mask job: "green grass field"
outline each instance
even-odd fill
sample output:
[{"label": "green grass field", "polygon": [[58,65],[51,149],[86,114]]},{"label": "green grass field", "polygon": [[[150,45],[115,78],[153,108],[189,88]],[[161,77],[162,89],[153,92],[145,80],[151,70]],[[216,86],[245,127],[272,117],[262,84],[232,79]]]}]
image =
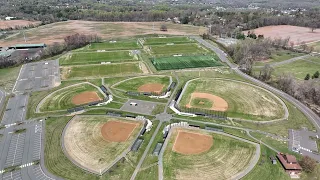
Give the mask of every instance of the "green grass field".
[{"label": "green grass field", "polygon": [[298,79],[303,80],[309,72],[311,78],[311,76],[317,71],[320,71],[320,58],[318,57],[314,57],[309,59],[304,60],[300,60],[287,64],[275,67],[275,73],[276,75],[280,75],[284,73],[288,73],[291,74]]},{"label": "green grass field", "polygon": [[171,56],[173,57],[164,57],[156,58],[151,60],[153,64],[157,70],[166,70],[177,69],[194,68],[209,67],[222,66],[222,63],[219,62],[218,57],[212,56],[185,56],[175,57]]},{"label": "green grass field", "polygon": [[310,44],[313,48],[314,46],[314,51],[316,52],[320,52],[320,41]]},{"label": "green grass field", "polygon": [[76,95],[87,91],[91,91],[96,92],[101,99],[103,99],[104,98],[102,94],[94,87],[88,84],[79,84],[81,85],[73,86],[71,87],[66,89],[60,90],[55,91],[51,96],[47,98],[41,106],[40,109],[41,112],[49,111],[62,110],[66,110],[70,108],[76,107],[76,105],[72,103],[72,98]]},{"label": "green grass field", "polygon": [[295,57],[306,55],[307,54],[297,52],[293,52],[288,50],[274,50],[271,55],[271,56],[268,60],[264,61],[255,61],[254,64],[256,66],[264,66],[266,64],[270,64],[272,63],[284,61]]},{"label": "green grass field", "polygon": [[195,131],[198,133],[202,133],[213,136],[213,144],[209,151],[196,155],[183,155],[172,151],[173,145],[175,141],[175,137],[177,136],[177,131],[175,131],[170,138],[168,145],[165,151],[163,160],[164,172],[164,178],[169,180],[174,179],[180,180],[185,179],[218,179],[216,180],[225,179],[230,179],[234,175],[240,172],[246,168],[254,154],[256,148],[252,145],[226,136],[212,133],[208,133],[200,131]]},{"label": "green grass field", "polygon": [[261,120],[265,121],[280,118],[282,118],[284,114],[283,108],[280,102],[273,96],[268,92],[261,89],[244,83],[227,80],[219,79],[202,79],[200,80],[195,80],[190,82],[185,92],[182,96],[179,106],[184,107],[189,103],[191,96],[192,92],[198,92],[207,93],[218,96],[224,99],[228,104],[228,117],[249,119],[250,120]]},{"label": "green grass field", "polygon": [[162,55],[169,56],[167,55],[180,54],[184,55],[199,54],[206,54],[209,52],[207,51],[199,45],[195,43],[190,43],[188,44],[184,44],[166,45],[159,45],[149,46],[151,49],[152,54],[157,56]]},{"label": "green grass field", "polygon": [[88,77],[99,77],[99,78],[108,76],[123,75],[138,74],[142,73],[142,72],[139,67],[139,63],[120,63],[122,64],[118,64],[98,65],[92,65],[78,66],[62,67],[62,79],[83,78],[81,79]]},{"label": "green grass field", "polygon": [[[69,156],[71,158],[83,166],[97,173],[104,169],[108,166],[124,151],[133,143],[141,129],[144,123],[137,121],[130,121],[122,119],[112,117],[112,118],[105,116],[78,116],[70,122],[65,130],[64,141],[63,141],[66,152]],[[114,142],[105,140],[101,134],[101,129],[103,125],[109,121],[112,122],[116,121],[126,123],[134,123],[137,125],[136,127],[129,136],[127,140],[123,142]],[[109,131],[113,131],[110,127]]]},{"label": "green grass field", "polygon": [[17,66],[19,67],[14,67],[2,69],[0,69],[0,86],[2,89],[3,90],[10,91],[13,87],[16,81],[16,79],[18,76],[21,66]]},{"label": "green grass field", "polygon": [[147,45],[154,45],[167,44],[171,43],[178,44],[188,43],[195,42],[187,37],[182,37],[182,36],[180,37],[156,37],[146,38],[144,39],[144,43],[142,44]]},{"label": "green grass field", "polygon": [[113,88],[125,91],[130,91],[137,92],[139,87],[145,84],[152,83],[158,83],[164,85],[163,89],[161,90],[165,90],[168,87],[170,82],[170,78],[167,76],[145,76],[143,77],[131,78],[113,87]]},{"label": "green grass field", "polygon": [[137,44],[137,40],[119,40],[121,41],[111,42],[93,43],[87,47],[87,50],[134,50],[142,48]]},{"label": "green grass field", "polygon": [[121,62],[137,60],[139,59],[136,57],[131,56],[128,51],[109,51],[107,52],[83,52],[73,53],[64,57],[63,56],[60,60],[60,65],[70,65],[89,64],[99,64],[102,62]]}]

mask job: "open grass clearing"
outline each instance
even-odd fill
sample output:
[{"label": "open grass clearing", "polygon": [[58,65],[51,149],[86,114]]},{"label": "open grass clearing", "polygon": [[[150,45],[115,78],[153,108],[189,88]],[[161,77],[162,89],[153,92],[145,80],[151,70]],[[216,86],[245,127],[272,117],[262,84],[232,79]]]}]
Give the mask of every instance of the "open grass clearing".
[{"label": "open grass clearing", "polygon": [[309,44],[309,46],[312,46],[313,47],[315,52],[320,52],[320,41],[317,42]]},{"label": "open grass clearing", "polygon": [[115,40],[107,42],[95,43],[90,44],[85,50],[95,51],[98,50],[134,50],[142,48],[138,45],[138,44],[136,39],[132,40]]},{"label": "open grass clearing", "polygon": [[311,78],[311,76],[317,71],[320,71],[320,57],[313,57],[315,58],[311,58],[310,61],[302,60],[300,60],[279,66],[275,67],[275,73],[276,75],[280,75],[284,73],[289,74],[291,74],[298,79],[303,80],[309,72]]},{"label": "open grass clearing", "polygon": [[1,89],[6,91],[10,91],[12,90],[18,76],[20,71],[21,66],[16,66],[18,67],[12,67],[8,68],[0,69],[0,85]]},{"label": "open grass clearing", "polygon": [[165,151],[163,160],[164,162],[164,179],[182,179],[186,180],[190,179],[229,179],[233,176],[240,172],[247,167],[250,161],[253,156],[255,149],[253,145],[242,142],[229,137],[212,133],[208,133],[200,131],[191,131],[212,136],[214,142],[212,146],[209,151],[196,155],[183,155],[172,151],[173,145],[175,141],[178,131],[174,130]]},{"label": "open grass clearing", "polygon": [[208,52],[207,50],[202,47],[198,44],[194,43],[190,43],[188,44],[183,44],[165,45],[157,45],[149,46],[151,50],[152,54],[156,55],[157,56],[162,55],[166,55],[164,56],[179,54],[183,55],[200,54],[207,54]]},{"label": "open grass clearing", "polygon": [[155,37],[145,38],[144,37],[143,42],[144,40],[143,45],[153,45],[170,44],[181,44],[195,42],[187,37],[180,36],[170,37],[159,36],[161,37]]},{"label": "open grass clearing", "polygon": [[161,91],[163,91],[169,86],[170,80],[169,76],[142,76],[140,77],[130,78],[126,80],[121,82],[121,83],[114,86],[113,87],[113,88],[125,91],[139,92],[139,88],[144,85],[147,84],[159,84],[163,85]]},{"label": "open grass clearing", "polygon": [[204,56],[200,55],[198,56],[182,56],[174,57],[176,56],[166,57],[152,58],[151,61],[157,70],[167,70],[178,69],[193,68],[197,68],[212,67],[223,66],[222,62],[221,64],[218,57],[216,56]]},{"label": "open grass clearing", "polygon": [[293,52],[289,50],[285,50],[281,49],[279,50],[273,50],[271,54],[271,57],[267,60],[259,61],[255,61],[254,64],[256,66],[264,66],[266,64],[270,64],[272,63],[284,61],[292,58],[305,55],[304,53],[294,52]]},{"label": "open grass clearing", "polygon": [[[103,170],[107,167],[124,151],[132,144],[140,130],[142,126],[142,122],[125,120],[117,118],[104,117],[98,116],[77,116],[68,123],[68,125],[65,130],[64,139],[64,143],[65,151],[71,159],[80,164],[84,167],[94,172],[98,173]],[[124,139],[124,141],[118,142],[117,139]],[[126,125],[130,125],[127,129]]]},{"label": "open grass clearing", "polygon": [[284,116],[284,110],[280,101],[273,95],[267,91],[259,88],[255,86],[243,83],[243,82],[227,80],[227,79],[197,79],[189,83],[185,92],[182,96],[181,100],[179,104],[180,108],[184,108],[189,102],[192,93],[197,92],[206,93],[218,96],[225,100],[228,104],[228,108],[226,112],[228,113],[228,117],[239,118],[251,120],[262,120],[264,121],[281,118]]},{"label": "open grass clearing", "polygon": [[95,65],[75,66],[66,66],[61,68],[62,78],[63,79],[78,79],[76,78],[82,79],[88,77],[94,77],[99,78],[109,76],[123,75],[121,76],[128,75],[139,74],[143,72],[140,68],[139,63],[120,63],[122,64],[117,64],[99,65]]},{"label": "open grass clearing", "polygon": [[129,51],[108,51],[106,52],[76,52],[69,54],[68,54],[64,57],[60,59],[60,65],[70,65],[89,64],[99,64],[102,62],[124,62],[129,61],[138,60],[138,58],[131,55]]},{"label": "open grass clearing", "polygon": [[263,145],[261,145],[261,155],[259,161],[252,171],[251,171],[244,177],[241,179],[246,180],[273,180],[277,179],[280,180],[290,180],[291,178],[285,172],[279,161],[277,159],[277,164],[273,165],[270,159],[270,156],[276,157],[276,152]]}]

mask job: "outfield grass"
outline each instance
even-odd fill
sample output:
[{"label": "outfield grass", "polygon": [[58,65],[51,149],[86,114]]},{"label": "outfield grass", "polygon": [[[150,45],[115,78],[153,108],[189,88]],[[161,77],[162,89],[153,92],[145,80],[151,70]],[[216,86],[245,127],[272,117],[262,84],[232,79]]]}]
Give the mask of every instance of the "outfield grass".
[{"label": "outfield grass", "polygon": [[177,69],[194,68],[209,67],[222,66],[222,63],[220,63],[217,56],[182,56],[176,57],[172,56],[170,57],[166,57],[154,58],[153,57],[151,61],[157,70],[166,70]]},{"label": "outfield grass", "polygon": [[70,65],[89,64],[99,64],[102,62],[120,62],[133,61],[134,59],[138,60],[134,56],[130,55],[129,51],[110,51],[106,52],[75,52],[64,57],[60,58],[60,65]]},{"label": "outfield grass", "polygon": [[117,85],[112,88],[114,88],[119,89],[125,91],[129,91],[138,92],[138,88],[143,85],[145,84],[152,83],[158,83],[164,85],[163,89],[161,90],[163,91],[168,87],[170,82],[170,78],[167,76],[142,76],[144,77],[131,78],[125,81],[124,81]]},{"label": "outfield grass", "polygon": [[139,63],[123,63],[121,64],[98,65],[93,65],[77,66],[63,67],[61,73],[62,71],[62,78],[65,79],[79,78],[94,77],[100,77],[98,78],[109,76],[120,75],[124,75],[137,74],[142,73],[141,69],[139,67]]},{"label": "outfield grass", "polygon": [[166,56],[176,54],[186,55],[197,54],[204,54],[208,53],[206,50],[199,45],[195,43],[190,43],[188,44],[184,44],[166,45],[158,45],[150,46],[152,54],[156,55],[156,56],[160,55],[164,55]]},{"label": "outfield grass", "polygon": [[93,43],[87,47],[87,50],[133,50],[142,48],[138,45],[137,40],[118,40],[120,41],[112,42],[107,42],[97,43]]},{"label": "outfield grass", "polygon": [[272,63],[284,61],[292,58],[305,55],[305,53],[293,52],[289,50],[285,50],[281,49],[282,50],[273,50],[273,51],[270,58],[268,60],[262,61],[255,61],[254,64],[256,66],[264,66],[266,64],[270,64]]},{"label": "outfield grass", "polygon": [[310,61],[300,60],[279,66],[275,67],[275,73],[276,75],[280,75],[284,73],[287,73],[291,74],[298,79],[303,80],[309,72],[311,78],[311,76],[317,71],[320,71],[320,58],[318,57],[314,57],[316,58],[310,58]]},{"label": "outfield grass", "polygon": [[0,69],[0,86],[2,90],[10,91],[12,90],[18,76],[21,66],[16,66],[18,67],[14,67],[8,68]]},{"label": "outfield grass", "polygon": [[185,92],[182,96],[181,100],[179,104],[182,109],[188,104],[190,99],[193,92],[198,92],[207,93],[218,96],[224,99],[228,104],[228,108],[226,112],[228,113],[228,117],[238,118],[242,118],[250,120],[256,120],[265,121],[284,117],[284,110],[280,102],[272,95],[268,92],[259,88],[241,82],[237,82],[225,79],[204,79],[200,80],[195,80],[190,82]]},{"label": "outfield grass", "polygon": [[169,179],[228,179],[245,169],[253,156],[255,149],[253,145],[225,136],[217,134],[211,133],[204,133],[212,136],[214,142],[210,150],[206,152],[196,155],[182,155],[171,150],[175,141],[175,137],[177,136],[177,132],[173,132],[165,151],[163,160],[164,170],[164,179]]},{"label": "outfield grass", "polygon": [[81,84],[79,85],[70,87],[66,89],[60,90],[55,91],[51,96],[47,98],[41,106],[39,110],[43,112],[47,111],[64,110],[66,110],[70,108],[72,108],[78,106],[72,103],[72,98],[76,95],[87,91],[91,91],[96,92],[101,99],[105,98],[103,96],[98,89],[88,84]]},{"label": "outfield grass", "polygon": [[[104,116],[78,116],[70,122],[65,130],[64,141],[63,141],[66,153],[75,161],[90,170],[98,173],[103,170],[108,166],[120,155],[131,146],[131,145],[135,140],[143,125],[141,121],[130,121],[122,119],[112,117],[112,118]],[[114,142],[105,140],[101,134],[101,130],[102,126],[110,120],[126,123],[135,123],[136,127],[129,136],[128,139],[122,142]],[[111,131],[113,129],[108,129]]]},{"label": "outfield grass", "polygon": [[258,163],[254,168],[254,169],[249,172],[246,176],[241,179],[246,180],[290,180],[290,177],[285,172],[279,161],[277,159],[277,164],[275,165],[272,164],[270,159],[268,158],[271,156],[276,156],[276,154],[277,153],[263,145],[261,145],[261,155]]},{"label": "outfield grass", "polygon": [[179,36],[181,37],[175,36],[177,37],[157,37],[145,38],[144,41],[143,45],[155,45],[168,44],[172,43],[175,44],[179,44],[188,43],[195,42],[187,37],[185,37]]}]

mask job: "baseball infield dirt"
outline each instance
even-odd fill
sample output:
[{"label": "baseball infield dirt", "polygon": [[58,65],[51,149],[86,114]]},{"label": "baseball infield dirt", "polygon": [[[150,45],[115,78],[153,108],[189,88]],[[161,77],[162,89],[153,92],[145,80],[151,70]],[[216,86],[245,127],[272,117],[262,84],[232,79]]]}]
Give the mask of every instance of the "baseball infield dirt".
[{"label": "baseball infield dirt", "polygon": [[155,83],[149,83],[145,84],[139,87],[138,90],[140,92],[148,92],[161,93],[164,86],[163,84]]},{"label": "baseball infield dirt", "polygon": [[222,98],[221,97],[206,93],[195,92],[191,94],[191,97],[189,103],[185,106],[188,108],[192,108],[192,107],[191,103],[193,99],[198,98],[208,99],[209,100],[213,102],[213,106],[209,109],[211,110],[220,111],[226,111],[228,108],[228,103]]},{"label": "baseball infield dirt", "polygon": [[139,124],[138,123],[134,123],[115,121],[109,121],[103,125],[101,129],[101,132],[104,139],[108,141],[115,142],[125,142],[130,136],[134,130]]},{"label": "baseball infield dirt", "polygon": [[83,92],[74,96],[73,95],[72,102],[73,104],[78,105],[85,104],[90,102],[97,101],[101,100],[101,99],[96,92],[92,91],[85,91],[87,92]]},{"label": "baseball infield dirt", "polygon": [[[270,39],[280,38],[284,39],[288,37],[290,37],[290,42],[292,42],[296,45],[303,43],[301,42],[306,42],[306,43],[318,41],[320,40],[320,30],[315,30],[312,33],[310,29],[311,28],[286,25],[280,25],[276,26],[269,26],[261,27],[256,29],[250,30],[252,33],[252,30],[255,34],[260,35],[264,35],[265,38],[272,38]],[[245,34],[249,33],[247,32],[249,31],[244,31]]]},{"label": "baseball infield dirt", "polygon": [[178,153],[186,155],[199,154],[205,152],[209,150],[213,144],[213,140],[212,136],[199,133],[191,132],[180,130],[178,130],[178,134],[175,140],[172,150]]}]

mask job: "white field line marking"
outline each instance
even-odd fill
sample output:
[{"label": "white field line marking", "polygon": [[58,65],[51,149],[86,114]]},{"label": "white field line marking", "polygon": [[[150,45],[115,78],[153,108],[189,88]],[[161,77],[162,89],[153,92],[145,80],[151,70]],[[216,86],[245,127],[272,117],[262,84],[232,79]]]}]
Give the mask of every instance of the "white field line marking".
[{"label": "white field line marking", "polygon": [[19,133],[18,136],[16,143],[15,151],[13,160],[12,165],[13,167],[15,159],[16,155],[17,148],[20,135]]},{"label": "white field line marking", "polygon": [[19,80],[21,72],[24,66],[23,64],[22,67],[20,69],[19,74],[17,78],[14,86],[12,90],[13,93],[15,90],[16,85],[18,80]]}]

